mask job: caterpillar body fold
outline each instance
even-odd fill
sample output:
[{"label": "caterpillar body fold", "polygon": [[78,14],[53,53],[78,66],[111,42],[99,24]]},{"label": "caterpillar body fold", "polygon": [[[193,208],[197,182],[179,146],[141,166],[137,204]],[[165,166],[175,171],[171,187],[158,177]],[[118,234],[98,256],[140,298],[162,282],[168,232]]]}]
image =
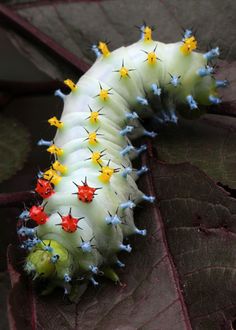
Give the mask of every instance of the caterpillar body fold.
[{"label": "caterpillar body fold", "polygon": [[[91,68],[75,83],[68,79],[64,81],[71,91],[69,95],[64,95],[60,90],[54,93],[64,101],[63,113],[60,119],[55,116],[48,120],[50,125],[57,127],[57,132],[53,141],[40,140],[39,144],[54,156],[55,160],[47,170],[40,172],[35,190],[44,199],[41,205],[35,205],[20,214],[20,221],[24,224],[18,231],[23,247],[29,251],[26,259],[25,270],[35,278],[48,278],[51,287],[60,286],[64,287],[65,293],[69,293],[71,284],[79,279],[98,285],[100,276],[108,274],[115,281],[119,281],[118,275],[112,270],[112,265],[125,266],[118,258],[119,251],[132,252],[132,245],[123,242],[125,238],[133,234],[146,235],[146,229],[138,228],[133,220],[133,210],[140,201],[154,202],[155,197],[146,195],[137,187],[136,182],[139,176],[149,170],[144,166],[138,170],[133,170],[131,160],[147,149],[145,145],[134,147],[130,140],[144,135],[154,137],[158,134],[147,131],[141,124],[138,118],[152,115],[160,123],[168,121],[177,122],[178,118],[176,110],[180,107],[185,108],[190,112],[198,112],[201,105],[217,104],[221,101],[217,93],[217,88],[226,86],[226,83],[214,80],[211,60],[220,54],[218,47],[204,54],[196,52],[197,42],[191,31],[187,29],[182,42],[167,44],[152,40],[152,28],[144,25],[140,27],[142,39],[129,46],[110,51],[106,43],[102,42],[91,47],[98,58]],[[33,228],[27,226],[28,219],[32,220],[38,225]]]}]

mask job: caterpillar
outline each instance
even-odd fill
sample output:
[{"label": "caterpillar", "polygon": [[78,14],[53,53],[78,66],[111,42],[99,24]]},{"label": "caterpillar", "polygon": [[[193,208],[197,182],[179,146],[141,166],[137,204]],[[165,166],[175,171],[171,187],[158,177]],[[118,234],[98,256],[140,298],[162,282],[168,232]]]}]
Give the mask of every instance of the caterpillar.
[{"label": "caterpillar", "polygon": [[[58,286],[64,288],[65,295],[69,293],[74,282],[80,280],[85,283],[91,282],[96,287],[99,283],[99,276],[107,276],[115,282],[119,282],[119,277],[113,266],[124,267],[125,265],[118,258],[119,251],[132,252],[132,246],[123,240],[134,233],[146,237],[146,229],[136,227],[133,217],[133,211],[137,204],[143,201],[154,204],[155,196],[148,196],[138,189],[136,180],[149,169],[145,165],[138,169],[133,169],[131,161],[147,149],[145,143],[139,147],[132,146],[131,140],[143,136],[155,138],[158,133],[144,129],[139,119],[151,116],[160,123],[170,121],[177,124],[178,118],[177,109],[185,109],[190,113],[201,113],[199,106],[217,105],[222,102],[217,92],[218,88],[227,87],[227,80],[215,80],[214,75],[214,67],[210,64],[221,54],[218,47],[212,49],[203,54],[197,51],[197,41],[192,30],[185,30],[182,39],[178,43],[166,44],[153,40],[153,28],[144,23],[139,28],[141,35],[140,40],[129,46],[110,51],[107,42],[101,41],[91,47],[97,58],[92,67],[75,83],[68,78],[64,82],[70,90],[69,95],[63,94],[61,90],[56,90],[55,95],[61,98],[64,104],[63,112],[60,119],[54,116],[48,120],[49,125],[58,128],[53,141],[39,140],[38,145],[45,147],[53,160],[49,168],[39,173],[35,190],[43,201],[24,210],[19,217],[18,235],[21,241],[21,247],[28,251],[24,267],[25,271],[35,279],[47,279],[48,285],[43,293],[48,293]],[[33,222],[35,226],[29,226]]]}]

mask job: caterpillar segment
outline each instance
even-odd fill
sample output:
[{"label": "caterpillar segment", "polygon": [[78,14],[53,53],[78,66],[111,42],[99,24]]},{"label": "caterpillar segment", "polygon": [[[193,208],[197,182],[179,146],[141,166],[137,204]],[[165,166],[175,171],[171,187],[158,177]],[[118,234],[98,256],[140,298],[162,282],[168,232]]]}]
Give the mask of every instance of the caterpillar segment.
[{"label": "caterpillar segment", "polygon": [[[145,195],[138,187],[135,180],[148,171],[146,165],[137,170],[133,169],[131,161],[146,150],[146,146],[134,147],[130,140],[142,136],[156,137],[157,133],[148,131],[141,125],[139,118],[152,115],[161,123],[172,122],[177,124],[178,118],[176,110],[179,106],[188,108],[188,112],[198,112],[201,105],[219,104],[221,100],[217,92],[218,88],[227,86],[227,81],[214,80],[211,61],[220,55],[218,46],[204,54],[196,52],[197,42],[190,29],[185,31],[182,41],[176,43],[168,44],[152,40],[153,28],[143,24],[140,28],[141,40],[129,46],[110,51],[106,42],[100,42],[92,47],[97,59],[91,68],[75,83],[68,79],[63,82],[71,89],[67,96],[58,89],[54,94],[60,97],[65,105],[60,119],[54,116],[48,120],[49,124],[56,127],[57,131],[53,141],[40,140],[38,144],[47,150],[55,159],[50,168],[40,173],[35,190],[44,199],[41,205],[36,205],[21,213],[19,220],[25,224],[17,231],[22,240],[22,247],[28,250],[24,270],[35,278],[48,278],[51,288],[57,286],[64,287],[65,293],[69,293],[71,284],[79,279],[98,285],[100,276],[104,275],[118,282],[119,278],[112,266],[125,267],[118,257],[119,251],[132,252],[132,245],[124,243],[124,239],[130,235],[135,234],[146,236],[146,229],[140,229],[134,224],[133,211],[137,204],[143,201],[153,203],[156,197]],[[27,228],[27,219],[33,220],[37,226],[33,228]]]}]

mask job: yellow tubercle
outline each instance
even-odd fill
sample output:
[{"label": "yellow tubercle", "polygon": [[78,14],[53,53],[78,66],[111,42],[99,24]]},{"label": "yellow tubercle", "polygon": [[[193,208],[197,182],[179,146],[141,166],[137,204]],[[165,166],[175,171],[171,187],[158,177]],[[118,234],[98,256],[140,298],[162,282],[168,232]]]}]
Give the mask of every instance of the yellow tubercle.
[{"label": "yellow tubercle", "polygon": [[110,167],[108,162],[107,166],[102,166],[100,172],[102,173],[99,175],[99,179],[104,183],[108,183],[110,180],[113,174],[118,172],[119,170],[120,169],[115,169]]},{"label": "yellow tubercle", "polygon": [[107,101],[107,100],[109,97],[109,90],[107,89],[101,89],[99,95],[100,99],[103,101]]},{"label": "yellow tubercle", "polygon": [[88,134],[88,138],[89,144],[95,145],[94,144],[98,143],[97,138],[97,133],[95,132],[91,132]]},{"label": "yellow tubercle", "polygon": [[75,83],[71,80],[69,79],[65,79],[67,80],[64,80],[65,85],[66,85],[70,88],[72,92],[75,92],[78,88]]},{"label": "yellow tubercle", "polygon": [[58,161],[56,161],[52,164],[52,168],[56,171],[58,171],[62,174],[65,174],[67,171],[67,167],[63,165]]},{"label": "yellow tubercle", "polygon": [[114,169],[109,167],[110,166],[103,166],[101,170],[101,175],[100,173],[99,178],[102,182],[106,183],[109,182],[111,178],[114,173]]},{"label": "yellow tubercle", "polygon": [[124,66],[123,66],[119,69],[120,77],[123,78],[129,77],[129,69]]},{"label": "yellow tubercle", "polygon": [[148,26],[145,26],[144,31],[143,29],[144,37],[144,41],[152,41],[152,28]]},{"label": "yellow tubercle", "polygon": [[91,156],[91,159],[93,163],[98,164],[102,164],[102,159],[101,161],[102,154],[99,152],[93,152]]},{"label": "yellow tubercle", "polygon": [[60,129],[61,128],[64,126],[64,123],[60,121],[54,116],[55,117],[50,117],[52,118],[48,119],[48,123],[52,126],[54,126]]},{"label": "yellow tubercle", "polygon": [[51,169],[47,170],[43,173],[43,177],[44,179],[49,181],[55,185],[59,184],[60,180],[61,182],[62,177],[59,175],[58,174],[54,169],[50,168]]},{"label": "yellow tubercle", "polygon": [[183,40],[183,45],[180,46],[180,50],[184,55],[188,55],[189,54],[194,50],[197,48],[197,41],[194,36],[192,36]]},{"label": "yellow tubercle", "polygon": [[92,124],[93,122],[93,124],[98,122],[98,120],[99,112],[95,111],[97,112],[91,112],[89,119]]},{"label": "yellow tubercle", "polygon": [[110,52],[108,48],[106,43],[101,41],[100,41],[98,45],[98,49],[102,52],[103,56],[106,57],[110,55]]},{"label": "yellow tubercle", "polygon": [[155,64],[157,61],[157,56],[154,51],[153,52],[149,52],[147,55],[147,60],[149,64]]},{"label": "yellow tubercle", "polygon": [[47,149],[48,152],[52,154],[56,154],[58,156],[62,156],[64,152],[63,149],[60,148],[53,144]]}]

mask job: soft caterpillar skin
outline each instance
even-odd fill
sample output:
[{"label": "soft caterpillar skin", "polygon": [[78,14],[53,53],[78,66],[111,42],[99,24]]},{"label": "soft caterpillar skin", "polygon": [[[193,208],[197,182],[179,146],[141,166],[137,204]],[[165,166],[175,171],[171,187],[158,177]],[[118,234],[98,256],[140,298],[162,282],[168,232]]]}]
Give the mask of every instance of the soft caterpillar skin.
[{"label": "soft caterpillar skin", "polygon": [[[130,139],[144,135],[154,137],[156,133],[146,131],[139,122],[139,117],[151,116],[156,111],[160,113],[159,121],[171,120],[177,123],[176,106],[187,107],[189,112],[199,112],[199,105],[220,104],[216,89],[227,85],[227,81],[216,81],[213,76],[213,68],[209,65],[210,61],[219,55],[219,49],[215,48],[205,54],[194,52],[197,42],[190,30],[186,30],[182,41],[171,44],[166,44],[152,40],[152,29],[144,24],[141,28],[141,40],[127,47],[121,47],[111,53],[104,42],[91,46],[98,58],[93,66],[75,84],[70,80],[64,80],[71,90],[70,95],[64,95],[60,90],[55,93],[64,100],[63,114],[59,121],[55,116],[49,119],[49,124],[59,128],[53,141],[40,140],[39,144],[45,146],[50,153],[54,155],[55,160],[50,169],[40,173],[36,190],[44,199],[43,203],[24,211],[20,216],[24,226],[17,231],[24,239],[21,246],[29,250],[24,269],[35,278],[47,278],[49,282],[48,293],[54,286],[62,286],[68,294],[72,282],[80,279],[98,285],[98,275],[106,275],[118,283],[119,279],[111,265],[124,266],[117,256],[121,250],[131,252],[132,247],[124,242],[124,238],[133,234],[146,235],[146,230],[137,228],[133,219],[133,208],[141,201],[154,202],[155,197],[146,195],[138,189],[135,180],[148,169],[144,166],[139,170],[132,169],[131,160],[145,150],[145,144],[139,148],[132,147]],[[28,228],[25,223],[31,218],[39,225],[34,228]]]}]

